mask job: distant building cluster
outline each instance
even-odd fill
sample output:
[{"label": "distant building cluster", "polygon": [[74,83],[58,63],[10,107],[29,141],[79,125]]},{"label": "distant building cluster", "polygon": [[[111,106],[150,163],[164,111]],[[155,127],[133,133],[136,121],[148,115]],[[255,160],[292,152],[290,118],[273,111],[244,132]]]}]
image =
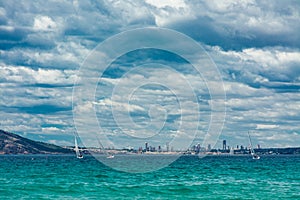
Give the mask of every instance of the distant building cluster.
[{"label": "distant building cluster", "polygon": [[143,147],[139,147],[137,152],[139,153],[152,152],[168,152],[173,151],[173,147],[172,146],[170,151],[169,143],[166,143],[165,148],[161,148],[163,147],[160,145],[156,147],[154,146],[150,146],[148,142],[145,142],[145,146]]},{"label": "distant building cluster", "polygon": [[[242,145],[237,145],[236,148],[231,147],[227,145],[227,141],[223,139],[223,145],[221,149],[213,149],[210,143],[209,145],[208,143],[207,147],[203,147],[200,143],[193,145],[182,153],[189,154],[210,153],[221,153],[242,154],[248,154],[249,152],[249,148],[245,147]],[[147,142],[145,142],[144,146],[140,146],[137,150],[132,147],[127,147],[122,149],[130,152],[137,153],[155,153],[172,152],[182,152],[182,150],[175,149],[175,151],[173,146],[170,147],[169,143],[167,143],[163,146],[159,145],[156,147]],[[258,144],[258,149],[260,149],[260,147]]]},{"label": "distant building cluster", "polygon": [[[147,142],[146,141],[144,147],[139,147],[138,150],[132,149],[134,148],[129,149],[127,148],[130,152],[137,153],[173,153],[194,154],[210,154],[214,155],[225,154],[231,154],[229,155],[238,154],[236,155],[243,154],[249,154],[250,152],[250,148],[246,146],[241,145],[231,146],[228,145],[227,140],[223,140],[222,143],[222,148],[217,148],[219,149],[212,148],[211,144],[208,144],[207,147],[203,147],[200,143],[193,145],[189,148],[187,150],[183,151],[176,149],[174,151],[174,147],[170,147],[169,143],[166,143],[163,147],[160,145],[156,147],[152,146]],[[256,148],[254,148],[256,153],[261,154],[300,154],[300,148],[268,148],[262,149],[260,145],[258,144]]]},{"label": "distant building cluster", "polygon": [[[168,143],[162,146],[163,145],[154,146],[147,142],[145,142],[143,146],[141,146],[136,149],[134,147],[128,146],[121,149],[106,148],[107,151],[111,151],[115,154],[121,153],[124,154],[128,153],[139,154],[178,154],[180,153],[190,155],[204,154],[209,155],[237,155],[250,154],[250,148],[246,146],[240,145],[232,146],[228,145],[227,141],[223,139],[221,148],[213,148],[211,143],[204,147],[199,143],[193,145],[189,148],[184,150],[180,150],[175,148]],[[263,148],[258,144],[256,148],[254,148],[256,154],[262,154],[270,155],[278,154],[300,154],[300,148]],[[102,152],[95,149],[85,149],[92,152]]]}]

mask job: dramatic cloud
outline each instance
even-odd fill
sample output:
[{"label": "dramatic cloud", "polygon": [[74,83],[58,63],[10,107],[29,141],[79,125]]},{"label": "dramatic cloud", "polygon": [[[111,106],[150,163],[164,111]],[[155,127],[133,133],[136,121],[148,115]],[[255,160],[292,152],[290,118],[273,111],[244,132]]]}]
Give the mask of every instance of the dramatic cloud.
[{"label": "dramatic cloud", "polygon": [[186,1],[184,6],[179,8],[166,7],[158,9],[155,13],[156,19],[162,18],[165,20],[157,24],[160,25],[170,27],[183,32],[207,44],[222,46],[225,49],[241,49],[246,47],[283,46],[290,46],[299,48],[300,44],[298,31],[300,27],[299,19],[299,2],[295,1],[284,2],[278,1],[268,1],[264,2],[251,0],[238,2],[229,0],[231,1],[215,1]]},{"label": "dramatic cloud", "polygon": [[[253,141],[264,146],[299,146],[300,136],[300,127],[297,123],[300,119],[300,39],[299,35],[300,25],[300,4],[298,0],[278,1],[258,1],[252,0],[238,1],[189,1],[185,0],[163,1],[154,0],[136,1],[117,1],[113,0],[101,1],[25,1],[0,1],[0,128],[21,134],[31,138],[55,143],[63,145],[72,144],[75,130],[72,112],[72,97],[73,85],[78,77],[77,73],[85,59],[97,45],[115,34],[135,28],[152,27],[169,28],[186,34],[201,44],[215,63],[223,79],[226,96],[226,119],[221,137],[230,141],[230,145],[242,144],[247,145],[247,130],[253,131]],[[130,52],[114,61],[105,72],[99,82],[94,99],[78,109],[89,111],[96,111],[99,123],[110,138],[116,142],[116,146],[128,145],[137,147],[143,144],[143,139],[137,140],[137,144],[131,144],[131,140],[122,131],[114,119],[112,108],[121,116],[128,116],[131,121],[121,120],[126,133],[134,137],[150,136],[154,131],[162,133],[152,140],[159,144],[177,135],[188,140],[195,137],[191,128],[198,123],[193,114],[199,111],[200,119],[196,141],[201,142],[208,128],[212,111],[218,110],[213,103],[220,100],[218,95],[213,99],[203,77],[188,63],[181,57],[170,52],[143,49],[135,52]],[[211,81],[209,86],[216,94],[221,94],[222,87],[219,82]],[[147,132],[143,133],[130,128],[132,122],[138,127],[147,128]],[[178,49],[185,47],[185,41],[179,41],[175,44]],[[142,64],[161,63],[143,69]],[[174,71],[167,70],[160,65],[170,66]],[[196,98],[193,99],[190,92],[191,85]],[[214,74],[205,74],[213,80]],[[99,79],[89,73],[90,78]],[[127,97],[131,91],[129,101],[123,97]],[[184,115],[184,123],[179,123]],[[187,131],[179,130],[180,127]]]}]

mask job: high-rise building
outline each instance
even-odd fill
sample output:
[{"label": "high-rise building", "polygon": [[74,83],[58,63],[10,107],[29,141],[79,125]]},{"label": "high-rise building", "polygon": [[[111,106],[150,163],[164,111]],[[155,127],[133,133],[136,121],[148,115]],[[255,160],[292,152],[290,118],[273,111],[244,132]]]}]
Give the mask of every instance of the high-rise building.
[{"label": "high-rise building", "polygon": [[200,152],[201,146],[199,142],[196,146],[196,151],[194,152],[199,153]]},{"label": "high-rise building", "polygon": [[208,144],[207,151],[211,151],[211,144]]},{"label": "high-rise building", "polygon": [[223,150],[226,150],[226,140],[223,140]]},{"label": "high-rise building", "polygon": [[149,143],[145,142],[145,151],[148,151],[148,144]]},{"label": "high-rise building", "polygon": [[169,143],[167,141],[166,145],[166,149],[168,153],[169,151]]},{"label": "high-rise building", "polygon": [[138,151],[141,152],[143,151],[142,147],[139,147]]}]

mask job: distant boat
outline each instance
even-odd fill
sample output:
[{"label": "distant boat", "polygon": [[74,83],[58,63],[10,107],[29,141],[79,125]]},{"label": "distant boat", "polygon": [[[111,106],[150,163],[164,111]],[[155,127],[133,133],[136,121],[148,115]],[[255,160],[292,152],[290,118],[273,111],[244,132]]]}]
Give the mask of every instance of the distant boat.
[{"label": "distant boat", "polygon": [[106,157],[109,159],[115,158],[114,157],[114,155],[112,154]]},{"label": "distant boat", "polygon": [[82,153],[81,153],[79,148],[78,145],[76,135],[75,138],[75,148],[74,149],[76,153],[76,157],[79,159],[82,159],[83,157]]},{"label": "distant boat", "polygon": [[256,154],[253,148],[252,142],[249,131],[248,130],[248,134],[250,146],[250,152],[252,156],[252,160],[253,159],[257,160],[260,159],[260,156]]},{"label": "distant boat", "polygon": [[98,137],[97,136],[97,140],[100,148],[100,150],[101,148],[106,156],[106,158],[111,159],[115,158],[114,157],[114,155],[113,154],[109,154],[105,149],[101,142],[100,141]]}]

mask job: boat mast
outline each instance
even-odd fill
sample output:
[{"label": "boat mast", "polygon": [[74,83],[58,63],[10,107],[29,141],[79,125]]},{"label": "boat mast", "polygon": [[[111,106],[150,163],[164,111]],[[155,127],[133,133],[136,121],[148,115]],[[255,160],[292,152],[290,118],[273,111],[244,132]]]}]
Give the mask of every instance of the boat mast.
[{"label": "boat mast", "polygon": [[75,143],[75,151],[77,156],[78,156],[78,152],[79,150],[77,142],[76,136],[74,137]]},{"label": "boat mast", "polygon": [[76,135],[74,135],[75,137],[74,136],[75,140],[74,138],[75,142],[75,148],[74,148],[77,158],[83,158],[83,156],[80,151],[78,145]]},{"label": "boat mast", "polygon": [[249,131],[248,130],[248,134],[250,146],[250,150],[251,154],[254,154],[254,151],[252,145],[253,147],[252,142]]},{"label": "boat mast", "polygon": [[250,145],[250,151],[253,159],[257,160],[260,159],[260,156],[256,154],[255,154],[254,150],[252,146],[252,142],[249,131],[248,130],[248,134]]}]

